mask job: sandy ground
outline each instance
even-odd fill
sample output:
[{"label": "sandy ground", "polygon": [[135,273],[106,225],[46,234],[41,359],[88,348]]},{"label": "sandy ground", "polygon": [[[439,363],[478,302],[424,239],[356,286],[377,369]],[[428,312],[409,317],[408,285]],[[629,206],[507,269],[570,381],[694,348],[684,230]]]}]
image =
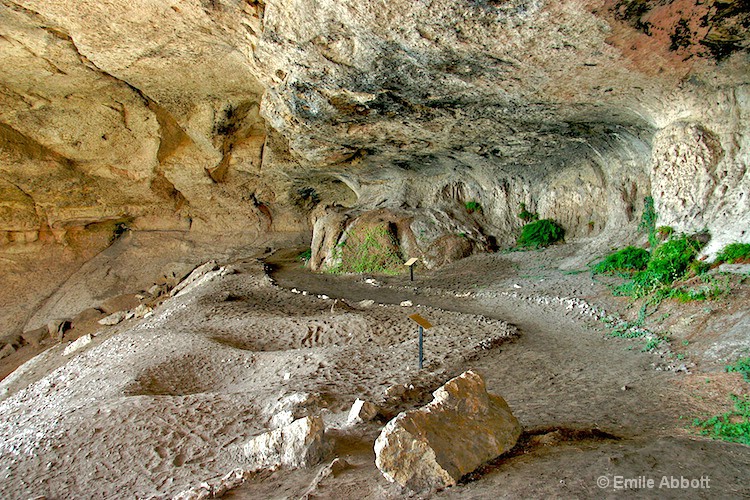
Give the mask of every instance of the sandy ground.
[{"label": "sandy ground", "polygon": [[[231,498],[394,498],[410,495],[384,480],[375,467],[372,444],[384,422],[399,411],[428,402],[431,391],[456,374],[472,367],[485,376],[489,391],[503,396],[526,430],[516,450],[492,462],[454,488],[416,495],[420,497],[494,498],[499,497],[599,497],[625,493],[633,496],[746,497],[750,494],[750,448],[699,438],[689,424],[693,417],[725,409],[729,393],[746,390],[738,374],[723,374],[716,354],[740,349],[748,339],[735,335],[725,342],[722,336],[747,319],[747,284],[738,284],[729,300],[688,306],[666,304],[656,317],[673,332],[672,348],[656,353],[640,352],[644,341],[611,338],[601,316],[635,314],[632,307],[609,294],[605,281],[558,269],[579,250],[568,244],[545,251],[475,256],[432,273],[418,269],[415,283],[404,277],[331,276],[308,273],[295,259],[298,250],[277,251],[263,261],[256,259],[267,250],[250,247],[221,261],[227,271],[191,290],[157,303],[151,316],[100,328],[92,344],[68,356],[61,354],[67,342],[52,347],[0,383],[0,493],[5,498],[72,498],[169,497],[203,481],[214,480],[243,465],[242,444],[270,426],[272,417],[284,408],[299,416],[319,412],[327,423],[334,456],[347,462],[332,472],[323,465],[310,469],[249,474],[245,484],[226,495]],[[341,424],[356,397],[375,401],[382,409],[379,420],[350,428]],[[425,370],[416,370],[416,329],[407,316],[418,311],[436,326],[425,335]],[[702,479],[709,489],[658,488],[664,478]],[[615,488],[617,477],[654,479],[655,487]],[[387,388],[405,384],[406,392],[396,395]],[[349,306],[334,302],[343,297]]]}]

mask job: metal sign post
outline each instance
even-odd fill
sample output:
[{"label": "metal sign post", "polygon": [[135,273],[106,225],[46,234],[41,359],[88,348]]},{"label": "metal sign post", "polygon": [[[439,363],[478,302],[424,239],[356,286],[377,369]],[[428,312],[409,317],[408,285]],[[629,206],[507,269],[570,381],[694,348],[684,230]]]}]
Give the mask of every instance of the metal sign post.
[{"label": "metal sign post", "polygon": [[414,281],[414,267],[416,263],[419,260],[416,258],[410,258],[404,265],[408,267],[409,267],[410,273],[410,281]]},{"label": "metal sign post", "polygon": [[424,330],[432,327],[433,325],[426,319],[420,315],[415,313],[409,316],[409,318],[418,324],[418,363],[419,369],[423,369],[423,344]]},{"label": "metal sign post", "polygon": [[423,369],[423,334],[424,330],[422,326],[421,325],[418,327],[419,331],[419,341],[418,354],[419,360],[418,365],[419,369]]}]

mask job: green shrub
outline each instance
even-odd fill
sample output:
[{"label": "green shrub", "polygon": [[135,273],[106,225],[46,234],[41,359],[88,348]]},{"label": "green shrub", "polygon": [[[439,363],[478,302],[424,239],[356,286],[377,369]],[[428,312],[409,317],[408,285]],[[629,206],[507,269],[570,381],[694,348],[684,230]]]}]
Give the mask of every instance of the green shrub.
[{"label": "green shrub", "polygon": [[479,202],[475,201],[469,201],[465,203],[465,207],[468,213],[479,212],[483,211],[482,210],[481,205]]},{"label": "green shrub", "polygon": [[650,247],[652,248],[657,247],[658,241],[656,234],[656,221],[658,216],[655,210],[653,197],[649,196],[644,198],[644,211],[640,222],[638,228],[647,232]]},{"label": "green shrub", "polygon": [[615,294],[642,297],[660,288],[670,285],[676,280],[683,276],[703,246],[704,245],[693,236],[684,236],[668,241],[655,248],[645,270],[641,271],[634,275],[632,281],[626,283],[615,290]]},{"label": "green shrub", "polygon": [[622,272],[635,272],[645,269],[650,258],[649,252],[644,249],[631,246],[628,246],[608,256],[603,260],[594,266],[593,272],[598,274]]},{"label": "green shrub", "polygon": [[656,229],[656,233],[660,240],[663,241],[667,239],[673,235],[674,234],[674,230],[672,227],[668,226],[661,226]]},{"label": "green shrub", "polygon": [[338,245],[335,250],[340,261],[338,265],[329,271],[333,273],[374,273],[397,274],[403,270],[403,261],[398,252],[398,244],[387,224],[384,223],[376,226],[362,229],[356,227],[349,231],[346,240]]},{"label": "green shrub", "polygon": [[530,212],[527,209],[525,203],[520,203],[520,212],[518,215],[519,218],[526,222],[530,222],[538,219],[538,214]]},{"label": "green shrub", "polygon": [[740,261],[746,261],[750,262],[750,243],[733,243],[726,246],[717,254],[715,262],[720,263],[718,262],[734,263]]},{"label": "green shrub", "polygon": [[530,223],[524,226],[516,244],[520,247],[534,247],[536,248],[545,247],[563,239],[564,235],[564,229],[557,223],[553,220],[549,219],[542,219]]}]

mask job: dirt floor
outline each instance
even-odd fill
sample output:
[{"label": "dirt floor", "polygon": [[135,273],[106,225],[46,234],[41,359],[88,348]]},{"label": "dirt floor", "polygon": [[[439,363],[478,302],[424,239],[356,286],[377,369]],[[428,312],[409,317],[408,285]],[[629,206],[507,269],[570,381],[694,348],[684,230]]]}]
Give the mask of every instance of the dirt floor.
[{"label": "dirt floor", "polygon": [[[699,437],[691,424],[693,418],[728,410],[730,393],[746,393],[747,385],[738,374],[723,373],[725,360],[747,352],[750,288],[742,278],[731,278],[731,293],[719,300],[685,304],[665,302],[649,318],[647,327],[672,339],[652,352],[643,352],[646,340],[610,337],[614,321],[636,317],[639,305],[613,296],[608,287],[616,278],[593,278],[584,266],[560,266],[582,252],[576,245],[562,245],[542,251],[478,255],[431,272],[418,268],[412,283],[407,276],[339,276],[309,273],[296,258],[301,249],[275,251],[252,247],[219,260],[215,277],[175,296],[146,297],[141,289],[132,290],[153,312],[96,330],[91,344],[64,356],[70,338],[44,351],[0,383],[0,466],[4,472],[0,493],[5,498],[168,497],[243,466],[242,444],[270,426],[273,416],[285,408],[297,415],[322,414],[334,452],[325,463],[313,468],[248,474],[245,483],[226,494],[227,498],[441,498],[654,496],[739,498],[750,496],[750,448]],[[484,375],[489,391],[504,397],[525,429],[515,450],[487,464],[451,489],[413,494],[387,482],[375,467],[372,445],[383,424],[399,411],[426,403],[432,391],[448,379],[470,368]],[[353,427],[343,425],[348,409],[357,397],[377,402],[382,414],[375,421]],[[425,369],[417,370],[416,328],[407,316],[417,311],[436,326],[425,335]],[[342,459],[335,468],[325,467],[336,457]]]}]

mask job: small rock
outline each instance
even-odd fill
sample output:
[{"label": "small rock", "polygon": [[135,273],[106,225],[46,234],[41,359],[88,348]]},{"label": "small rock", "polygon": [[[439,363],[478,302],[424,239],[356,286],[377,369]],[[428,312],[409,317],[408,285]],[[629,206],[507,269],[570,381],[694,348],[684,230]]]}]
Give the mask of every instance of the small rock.
[{"label": "small rock", "polygon": [[16,350],[12,344],[7,344],[1,349],[0,350],[0,359],[2,359],[12,354],[17,351]]},{"label": "small rock", "polygon": [[513,287],[517,289],[523,288],[520,285],[516,284],[514,284]]},{"label": "small rock", "polygon": [[93,341],[93,337],[90,333],[83,336],[72,342],[64,349],[63,354],[65,356],[69,355],[76,351],[81,349]]},{"label": "small rock", "polygon": [[405,300],[400,303],[400,306],[405,307],[411,307],[413,304],[411,300]]},{"label": "small rock", "polygon": [[433,393],[434,400],[424,407],[400,414],[385,426],[375,443],[376,465],[387,479],[415,491],[452,486],[463,476],[475,470],[479,465],[508,451],[514,447],[521,433],[521,426],[502,397],[488,394],[483,379],[473,371],[468,371],[449,381]]},{"label": "small rock", "polygon": [[365,308],[367,308],[372,307],[375,303],[375,301],[370,299],[365,299],[357,303],[358,307]]},{"label": "small rock", "polygon": [[330,299],[330,297],[324,294],[320,294],[322,295],[318,295],[318,297],[319,299],[328,300]]},{"label": "small rock", "polygon": [[372,420],[377,416],[378,408],[373,403],[362,400],[358,398],[355,401],[348,415],[347,423],[351,425]]},{"label": "small rock", "polygon": [[97,322],[101,325],[110,326],[116,325],[126,319],[127,313],[126,311],[119,311],[109,315],[101,319]]},{"label": "small rock", "polygon": [[629,390],[629,387],[626,385],[622,386],[621,389],[622,391],[626,391]]},{"label": "small rock", "polygon": [[398,398],[406,393],[407,387],[403,384],[397,384],[387,388],[385,391],[386,398]]},{"label": "small rock", "polygon": [[59,342],[63,340],[65,331],[69,329],[71,325],[70,320],[66,319],[56,319],[48,322],[47,327],[50,337],[58,339]]},{"label": "small rock", "polygon": [[140,305],[136,307],[133,311],[134,314],[136,318],[142,318],[146,316],[146,314],[152,311],[152,309],[148,306],[144,304],[140,304]]},{"label": "small rock", "polygon": [[243,448],[243,452],[249,463],[247,468],[251,471],[265,469],[276,469],[280,467],[296,468],[312,466],[319,462],[325,454],[324,437],[324,423],[320,416],[301,418],[286,426],[257,436],[246,443]]},{"label": "small rock", "polygon": [[308,294],[308,292],[307,291],[303,291],[301,292],[303,296],[307,296]]},{"label": "small rock", "polygon": [[292,293],[299,294],[301,293],[298,289],[294,288],[292,288],[291,291]]}]

